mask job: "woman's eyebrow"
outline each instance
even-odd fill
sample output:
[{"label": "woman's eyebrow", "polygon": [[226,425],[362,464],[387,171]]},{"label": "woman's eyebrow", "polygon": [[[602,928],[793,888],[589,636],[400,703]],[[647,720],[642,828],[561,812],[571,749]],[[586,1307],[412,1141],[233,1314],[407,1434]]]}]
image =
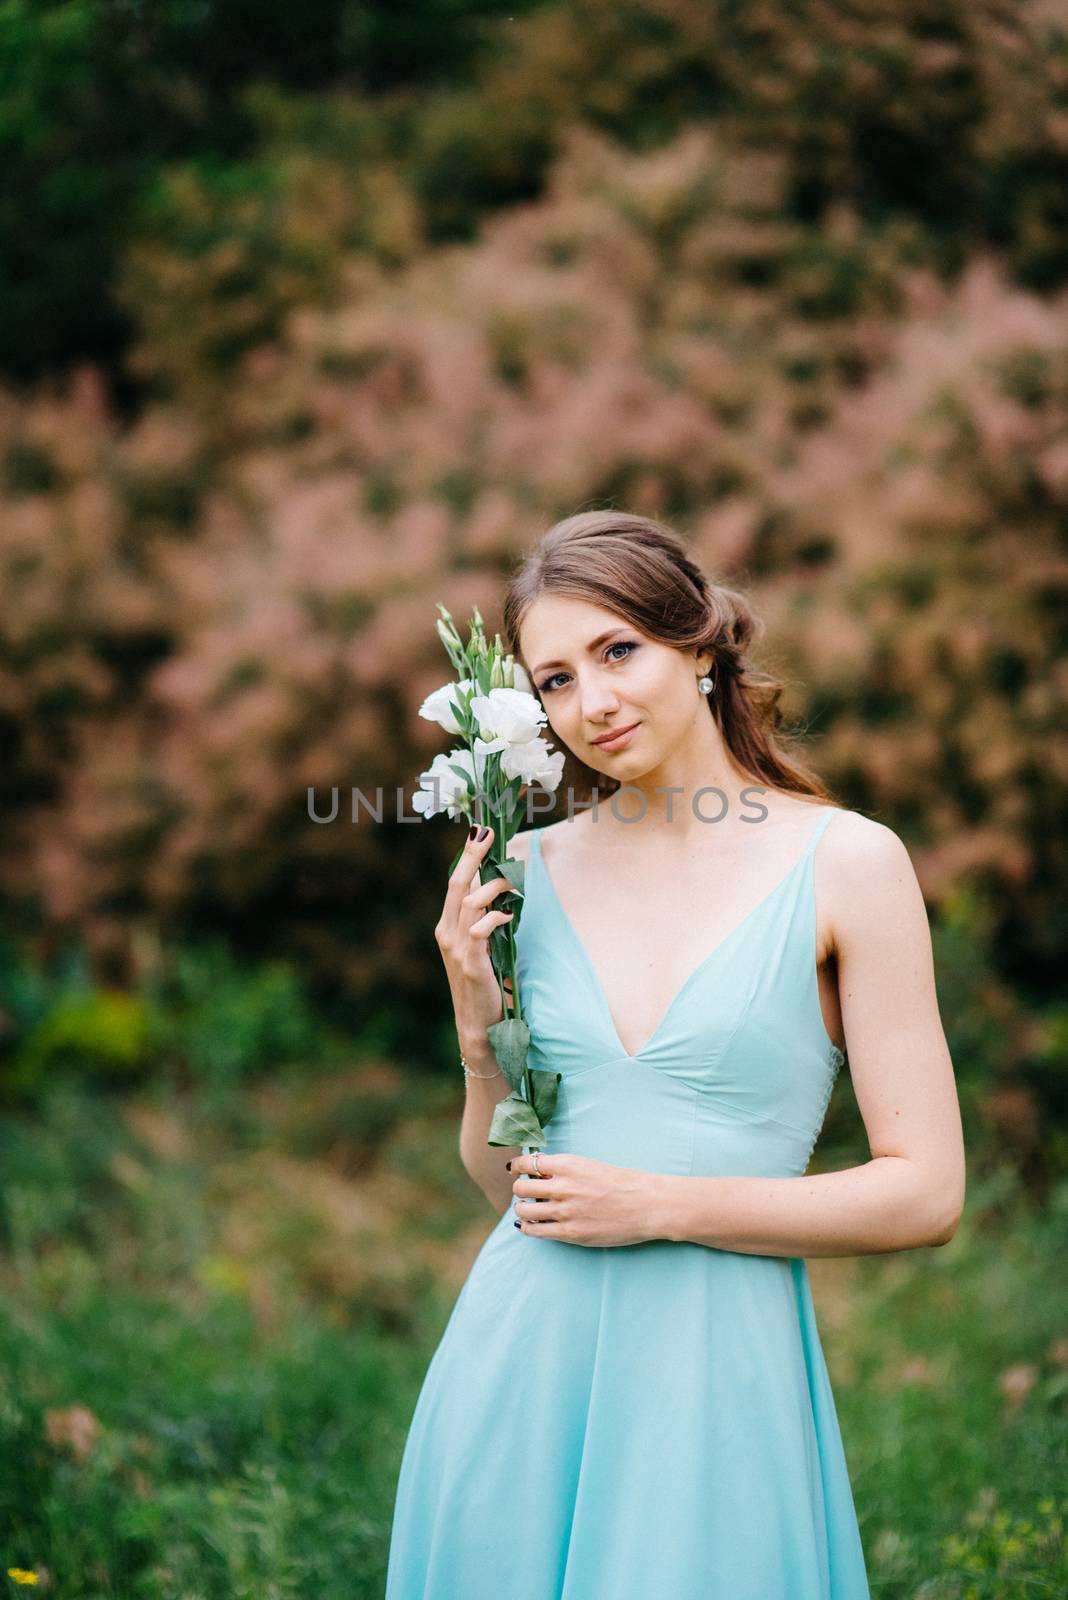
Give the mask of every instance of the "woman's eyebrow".
[{"label": "woman's eyebrow", "polygon": [[[615,633],[624,630],[621,626],[616,626],[600,634],[589,642],[586,647],[587,653],[592,653],[600,645]],[[550,667],[560,666],[566,664],[557,659],[540,663],[533,671],[535,676]]]}]

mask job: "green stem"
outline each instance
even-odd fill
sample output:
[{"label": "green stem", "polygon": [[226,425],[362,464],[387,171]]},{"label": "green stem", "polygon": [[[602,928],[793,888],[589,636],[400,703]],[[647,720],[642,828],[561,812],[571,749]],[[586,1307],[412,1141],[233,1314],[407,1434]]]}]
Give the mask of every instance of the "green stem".
[{"label": "green stem", "polygon": [[[516,970],[516,955],[513,925],[509,925],[509,974],[512,984],[513,1016],[522,1021],[521,999]],[[528,1060],[524,1073],[524,1077],[527,1103],[533,1106],[534,1099],[532,1075]]]},{"label": "green stem", "polygon": [[[508,970],[506,974],[494,969],[500,993],[503,1017],[509,1017],[509,1000],[504,984],[505,975],[510,977],[512,989],[512,1016],[522,1021],[522,1012],[516,968],[514,921],[508,924]],[[500,776],[500,762],[498,756],[490,759],[484,774],[487,784],[481,785],[476,781],[476,820],[480,826],[488,822],[493,827],[495,851],[500,849],[503,814],[495,813],[487,807],[488,817],[483,811],[481,788],[495,784]],[[524,1078],[527,1102],[533,1108],[534,1100],[532,1072],[528,1062],[524,1069]],[[471,727],[466,733],[466,743],[472,758],[472,768],[478,774],[474,750],[474,740],[477,730]],[[489,881],[482,877],[484,862],[479,874],[481,882]],[[467,667],[466,675],[473,675]]]}]

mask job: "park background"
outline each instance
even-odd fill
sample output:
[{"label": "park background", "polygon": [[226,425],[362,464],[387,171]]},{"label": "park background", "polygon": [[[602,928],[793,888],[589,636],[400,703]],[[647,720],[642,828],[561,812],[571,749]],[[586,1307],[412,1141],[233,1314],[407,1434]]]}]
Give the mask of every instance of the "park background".
[{"label": "park background", "polygon": [[[890,825],[908,845],[931,913],[939,996],[967,1128],[969,1196],[958,1234],[942,1249],[810,1263],[875,1600],[1010,1600],[1065,1593],[1068,1127],[1065,595],[1068,581],[1068,11],[1060,0],[568,0],[312,0],[300,7],[168,0],[4,0],[0,7],[0,809],[0,1586],[103,1600],[381,1596],[396,1468],[419,1384],[459,1287],[495,1217],[458,1162],[462,1080],[434,927],[460,823],[399,824],[395,800],[449,741],[417,708],[450,672],[434,628],[438,604],[496,627],[507,574],[556,518],[611,505],[672,522],[714,578],[747,589],[768,626],[756,659],[786,680],[786,720],[839,802]],[[810,1170],[854,1165],[869,1154],[844,1069]],[[350,788],[386,794],[385,821],[349,823]],[[306,791],[343,796],[336,825],[310,822]]]}]

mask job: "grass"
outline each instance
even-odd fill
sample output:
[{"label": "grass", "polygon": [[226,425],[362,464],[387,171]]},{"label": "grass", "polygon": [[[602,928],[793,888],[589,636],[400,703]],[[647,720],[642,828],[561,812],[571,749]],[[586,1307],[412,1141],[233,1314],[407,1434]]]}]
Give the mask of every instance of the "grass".
[{"label": "grass", "polygon": [[953,1241],[940,1249],[859,1258],[850,1263],[844,1308],[829,1328],[822,1314],[821,1271],[845,1263],[809,1262],[845,1442],[873,1594],[881,1600],[1012,1600],[1068,1593],[1068,1543],[1065,1538],[1068,1357],[1061,1280],[1068,1187],[1059,1188],[1046,1215],[1035,1215],[1006,1170],[996,1168],[986,1180],[972,1180],[965,1215]]},{"label": "grass", "polygon": [[[0,1586],[26,1592],[9,1570],[38,1576],[40,1590],[87,1600],[268,1600],[312,1592],[331,1600],[381,1600],[397,1468],[418,1389],[454,1299],[495,1216],[459,1166],[457,1140],[462,1089],[454,1080],[412,1082],[383,1063],[310,1077],[281,1074],[271,1083],[199,1097],[158,1087],[117,1096],[58,1081],[32,1116],[7,1116],[0,1130]],[[1004,1170],[970,1180],[968,1210],[954,1240],[944,1249],[809,1263],[819,1320],[836,1395],[874,1596],[879,1600],[1029,1600],[1068,1592],[1068,1560],[1063,1532],[1068,1341],[1059,1289],[1068,1188],[1056,1188],[1048,1210],[1038,1215]],[[846,1165],[864,1156],[834,1151],[827,1165]]]}]

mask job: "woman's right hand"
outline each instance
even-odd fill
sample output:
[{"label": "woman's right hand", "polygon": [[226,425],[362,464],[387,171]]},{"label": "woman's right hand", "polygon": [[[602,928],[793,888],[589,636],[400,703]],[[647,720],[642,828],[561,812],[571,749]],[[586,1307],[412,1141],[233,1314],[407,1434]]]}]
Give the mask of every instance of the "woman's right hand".
[{"label": "woman's right hand", "polygon": [[500,993],[487,942],[495,927],[511,920],[515,912],[487,908],[502,891],[512,891],[513,886],[501,875],[481,885],[478,881],[479,866],[494,840],[493,830],[486,827],[484,838],[470,838],[448,881],[442,913],[434,931],[448,977],[460,1041],[484,1041],[487,1028],[504,1018]]}]

